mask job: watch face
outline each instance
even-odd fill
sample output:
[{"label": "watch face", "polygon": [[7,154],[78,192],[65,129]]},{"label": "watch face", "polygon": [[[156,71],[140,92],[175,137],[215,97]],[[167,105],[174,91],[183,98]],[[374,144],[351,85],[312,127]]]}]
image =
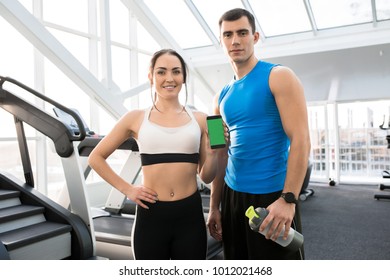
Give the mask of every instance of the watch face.
[{"label": "watch face", "polygon": [[295,198],[293,193],[286,193],[285,197],[287,201],[287,202],[291,203],[295,201]]},{"label": "watch face", "polygon": [[286,201],[286,202],[291,203],[296,203],[295,195],[291,192],[286,192],[288,193],[283,193],[282,196]]}]

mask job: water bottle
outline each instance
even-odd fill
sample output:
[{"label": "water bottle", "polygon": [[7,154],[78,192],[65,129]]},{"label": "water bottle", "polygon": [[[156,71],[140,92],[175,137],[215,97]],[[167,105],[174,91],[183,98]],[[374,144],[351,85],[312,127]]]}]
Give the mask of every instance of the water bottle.
[{"label": "water bottle", "polygon": [[[279,237],[274,241],[284,247],[288,249],[293,251],[297,251],[302,245],[304,240],[303,235],[296,231],[292,228],[290,228],[286,241],[283,237],[284,231],[283,229]],[[249,226],[253,231],[258,232],[261,224],[268,214],[268,210],[259,207],[255,209],[251,205],[247,210],[245,214],[249,219]],[[259,233],[266,235],[272,223],[270,223],[264,230]]]}]

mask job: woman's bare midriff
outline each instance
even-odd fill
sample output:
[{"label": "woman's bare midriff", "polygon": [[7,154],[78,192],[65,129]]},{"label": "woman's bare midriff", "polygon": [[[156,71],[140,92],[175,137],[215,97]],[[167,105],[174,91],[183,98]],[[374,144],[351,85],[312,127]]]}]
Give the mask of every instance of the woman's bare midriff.
[{"label": "woman's bare midriff", "polygon": [[143,184],[144,186],[153,190],[158,194],[158,201],[173,201],[183,199],[195,193],[197,189],[197,183],[196,179],[197,169],[197,164],[189,163],[163,163],[161,164],[157,164],[145,166],[143,168]]}]

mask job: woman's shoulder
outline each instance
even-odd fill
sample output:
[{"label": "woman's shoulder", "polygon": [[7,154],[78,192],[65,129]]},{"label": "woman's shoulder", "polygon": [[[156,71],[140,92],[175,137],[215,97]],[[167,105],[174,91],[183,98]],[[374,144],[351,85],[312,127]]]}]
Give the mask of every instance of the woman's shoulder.
[{"label": "woman's shoulder", "polygon": [[202,129],[202,131],[205,127],[206,122],[207,114],[201,111],[195,110],[197,109],[192,109],[192,114],[193,112],[194,117],[199,125]]},{"label": "woman's shoulder", "polygon": [[142,122],[144,118],[146,110],[144,109],[136,109],[129,111],[123,115],[119,121],[120,122],[126,124],[126,126],[129,125],[134,125],[139,126]]},{"label": "woman's shoulder", "polygon": [[143,109],[135,109],[127,112],[127,113],[123,116],[127,118],[131,117],[129,118],[134,118],[143,117],[145,113],[148,109],[149,108]]},{"label": "woman's shoulder", "polygon": [[207,114],[203,112],[198,110],[195,108],[189,108],[193,114],[196,119],[203,119],[204,117],[204,120],[207,116]]}]

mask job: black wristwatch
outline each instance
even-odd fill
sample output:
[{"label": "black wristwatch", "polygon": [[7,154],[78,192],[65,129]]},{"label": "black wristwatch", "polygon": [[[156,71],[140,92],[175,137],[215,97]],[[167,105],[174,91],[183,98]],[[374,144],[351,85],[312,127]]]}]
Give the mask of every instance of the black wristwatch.
[{"label": "black wristwatch", "polygon": [[287,203],[292,203],[297,204],[298,201],[297,200],[295,197],[295,196],[292,192],[288,192],[286,193],[282,193],[281,196]]}]

